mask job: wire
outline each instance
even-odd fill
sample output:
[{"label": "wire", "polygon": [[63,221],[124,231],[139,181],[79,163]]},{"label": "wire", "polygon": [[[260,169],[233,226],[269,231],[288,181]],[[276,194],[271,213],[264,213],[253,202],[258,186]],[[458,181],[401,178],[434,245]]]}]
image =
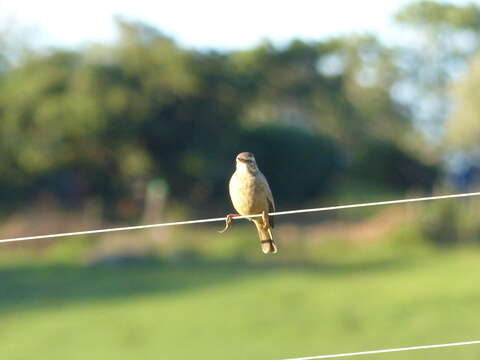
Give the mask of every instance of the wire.
[{"label": "wire", "polygon": [[[404,203],[419,202],[424,201],[445,199],[465,197],[478,196],[480,195],[480,192],[474,192],[472,193],[467,193],[446,195],[427,197],[406,199],[386,201],[366,203],[346,205],[334,206],[328,207],[307,209],[275,212],[268,215],[282,215],[313,212],[326,211],[355,208],[373,206],[378,206]],[[254,217],[252,216],[246,216],[242,218],[249,217]],[[254,215],[257,216],[262,216],[260,215]]]},{"label": "wire", "polygon": [[395,348],[369,351],[348,353],[336,354],[316,356],[303,357],[299,358],[283,359],[286,360],[303,360],[326,359],[344,357],[349,357],[374,354],[395,352],[427,349],[440,348],[444,348],[449,347],[471,345],[476,344],[480,344],[480,339],[475,341],[462,342],[443,344],[429,345],[408,347],[400,348]]},{"label": "wire", "polygon": [[[219,218],[214,218],[174,222],[133,226],[112,228],[64,233],[31,236],[1,239],[0,243],[6,243],[11,242],[32,240],[62,237],[93,234],[100,233],[120,231],[135,230],[152,228],[203,223],[225,221],[227,217],[221,217]],[[269,215],[274,216],[293,214],[326,211],[355,208],[396,204],[445,199],[458,198],[464,197],[479,196],[480,192],[474,192],[470,193],[466,193],[446,195],[426,197],[406,199],[386,201],[354,204],[316,208],[293,210],[269,213]],[[243,219],[263,216],[260,214],[255,215],[241,216],[235,217],[235,219]]]}]

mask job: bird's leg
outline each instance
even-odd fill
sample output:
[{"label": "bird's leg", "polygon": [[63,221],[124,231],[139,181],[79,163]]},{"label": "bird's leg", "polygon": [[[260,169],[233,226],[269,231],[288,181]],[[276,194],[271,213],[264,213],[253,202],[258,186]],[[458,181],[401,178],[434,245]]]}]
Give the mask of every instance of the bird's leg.
[{"label": "bird's leg", "polygon": [[231,223],[233,218],[235,217],[242,216],[239,214],[228,214],[226,218],[226,225],[224,229],[219,231],[219,233],[224,233],[229,227]]},{"label": "bird's leg", "polygon": [[263,227],[264,230],[268,230],[270,227],[268,214],[269,213],[264,210],[263,212],[262,210]]}]

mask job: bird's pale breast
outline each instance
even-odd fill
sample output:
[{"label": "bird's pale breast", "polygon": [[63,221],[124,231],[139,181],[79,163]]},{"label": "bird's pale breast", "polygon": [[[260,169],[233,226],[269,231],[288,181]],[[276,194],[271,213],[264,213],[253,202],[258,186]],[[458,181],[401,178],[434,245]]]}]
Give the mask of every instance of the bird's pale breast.
[{"label": "bird's pale breast", "polygon": [[262,183],[258,176],[247,172],[241,172],[236,171],[230,180],[229,187],[230,196],[233,204],[238,213],[242,215],[258,214],[265,210],[265,212],[269,210],[267,197],[265,188],[265,184]]}]

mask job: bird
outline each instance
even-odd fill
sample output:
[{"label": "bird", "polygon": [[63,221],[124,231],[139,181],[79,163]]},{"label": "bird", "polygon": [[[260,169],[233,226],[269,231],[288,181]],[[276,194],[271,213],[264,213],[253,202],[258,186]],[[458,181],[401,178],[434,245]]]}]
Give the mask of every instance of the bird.
[{"label": "bird", "polygon": [[226,218],[226,224],[224,229],[218,232],[223,233],[228,229],[234,217],[261,214],[261,217],[250,217],[246,219],[255,223],[258,233],[263,253],[268,254],[273,254],[277,253],[277,247],[273,239],[272,229],[274,226],[274,217],[267,214],[275,211],[275,206],[273,196],[267,180],[258,167],[253,153],[249,152],[241,152],[236,157],[236,169],[229,182],[229,192],[232,203],[238,214],[228,214]]}]

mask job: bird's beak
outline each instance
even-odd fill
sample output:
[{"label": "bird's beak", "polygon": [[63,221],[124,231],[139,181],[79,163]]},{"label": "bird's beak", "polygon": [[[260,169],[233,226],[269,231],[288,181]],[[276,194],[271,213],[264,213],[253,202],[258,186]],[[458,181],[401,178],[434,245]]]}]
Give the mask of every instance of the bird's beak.
[{"label": "bird's beak", "polygon": [[247,162],[247,160],[242,158],[237,158],[238,161],[245,163]]}]

